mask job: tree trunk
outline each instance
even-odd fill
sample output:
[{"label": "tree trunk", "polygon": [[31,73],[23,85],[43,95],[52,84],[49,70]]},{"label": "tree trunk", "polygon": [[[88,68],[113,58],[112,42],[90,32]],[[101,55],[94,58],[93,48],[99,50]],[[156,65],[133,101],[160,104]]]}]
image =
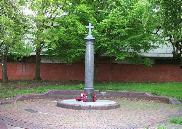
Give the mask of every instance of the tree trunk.
[{"label": "tree trunk", "polygon": [[112,81],[112,77],[113,73],[112,75],[113,67],[112,63],[113,61],[112,56],[110,56],[109,59],[109,83],[113,82]]},{"label": "tree trunk", "polygon": [[41,80],[40,71],[41,59],[40,52],[41,54],[41,49],[42,48],[38,47],[36,49],[36,62],[35,71],[35,75],[34,80]]},{"label": "tree trunk", "polygon": [[178,57],[179,57],[180,65],[181,70],[182,68],[182,52],[181,49]]},{"label": "tree trunk", "polygon": [[2,81],[3,83],[7,83],[8,81],[7,68],[7,62],[8,52],[8,48],[7,46],[2,54]]}]

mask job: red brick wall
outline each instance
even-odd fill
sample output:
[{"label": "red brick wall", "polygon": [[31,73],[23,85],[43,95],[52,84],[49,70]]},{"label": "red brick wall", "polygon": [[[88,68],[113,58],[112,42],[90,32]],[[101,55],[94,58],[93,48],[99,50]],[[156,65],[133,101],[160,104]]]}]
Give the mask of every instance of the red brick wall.
[{"label": "red brick wall", "polygon": [[65,81],[74,80],[78,80],[80,81],[84,80],[84,65],[82,64],[75,64],[71,65],[65,64],[42,64],[41,67],[41,76],[43,80],[58,80]]},{"label": "red brick wall", "polygon": [[[116,64],[98,64],[95,71],[96,80],[99,81],[107,81],[128,82],[166,82],[175,81],[182,82],[182,69],[180,69],[178,65],[163,64],[159,65],[153,65],[153,67],[146,67],[142,65]],[[84,81],[84,64],[74,64],[70,65],[66,64],[41,64],[41,76],[43,80],[53,80],[68,81],[73,80]],[[33,63],[9,63],[8,66],[8,76],[10,80],[32,80],[34,76],[34,72],[35,66]],[[2,74],[1,65],[0,68],[0,79],[2,79]]]},{"label": "red brick wall", "polygon": [[11,80],[32,80],[34,76],[34,73],[35,65],[30,63],[9,63],[8,66],[8,79]]},{"label": "red brick wall", "polygon": [[182,81],[182,69],[180,69],[178,65],[168,65],[170,64],[162,65],[153,65],[153,67],[148,67],[141,65],[133,65],[123,64],[119,64],[105,65],[101,64],[98,66],[97,79],[100,80],[105,81],[109,80],[113,81],[130,82],[161,82],[178,81]]}]

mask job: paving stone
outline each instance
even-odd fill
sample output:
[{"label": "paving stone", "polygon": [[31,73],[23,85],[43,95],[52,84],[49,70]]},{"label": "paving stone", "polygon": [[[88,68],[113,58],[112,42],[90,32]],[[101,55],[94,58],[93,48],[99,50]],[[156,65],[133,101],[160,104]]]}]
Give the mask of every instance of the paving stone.
[{"label": "paving stone", "polygon": [[[10,104],[0,105],[0,122],[14,126],[8,126],[8,129],[67,129],[143,129],[149,127],[149,129],[156,128],[159,123],[167,119],[171,116],[175,115],[179,115],[179,110],[181,110],[181,106],[159,103],[148,101],[133,101],[125,99],[113,99],[120,104],[120,108],[109,110],[77,110],[61,108],[56,106],[57,100],[51,99],[38,99],[34,100],[19,101],[16,103]],[[172,128],[170,124],[169,127]]]},{"label": "paving stone", "polygon": [[5,124],[1,122],[0,123],[0,129],[8,129],[6,125],[7,124]]}]

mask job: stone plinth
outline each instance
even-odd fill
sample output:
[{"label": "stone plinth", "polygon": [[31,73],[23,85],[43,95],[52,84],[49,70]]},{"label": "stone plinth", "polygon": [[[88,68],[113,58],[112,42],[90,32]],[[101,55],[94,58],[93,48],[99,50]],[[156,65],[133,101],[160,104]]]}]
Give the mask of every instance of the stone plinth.
[{"label": "stone plinth", "polygon": [[57,106],[59,107],[71,109],[82,110],[106,110],[119,108],[120,106],[119,104],[113,101],[109,100],[98,100],[95,102],[87,102],[77,101],[74,99],[67,99],[69,100],[64,100],[58,101]]}]

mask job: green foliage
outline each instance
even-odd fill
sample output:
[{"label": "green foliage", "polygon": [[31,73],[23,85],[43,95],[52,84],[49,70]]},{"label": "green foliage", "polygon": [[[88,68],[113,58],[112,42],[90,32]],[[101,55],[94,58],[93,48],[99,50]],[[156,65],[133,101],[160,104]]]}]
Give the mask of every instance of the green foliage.
[{"label": "green foliage", "polygon": [[[94,37],[96,37],[95,46],[95,54],[98,56],[103,55],[114,56],[118,60],[122,60],[126,58],[134,58],[144,52],[156,47],[153,43],[158,39],[154,33],[153,35],[154,30],[158,27],[161,22],[159,13],[155,12],[154,9],[156,4],[154,1],[146,0],[135,0],[131,1],[125,0],[118,0],[114,1],[108,0],[63,0],[27,0],[30,6],[30,8],[35,14],[31,18],[36,27],[33,32],[35,47],[40,49],[44,49],[45,53],[49,55],[53,55],[58,57],[62,60],[66,62],[72,62],[79,59],[84,57],[85,47],[85,41],[84,39],[87,33],[85,26],[90,22],[95,25],[94,32]],[[145,60],[142,62],[146,63]]]},{"label": "green foliage", "polygon": [[85,26],[87,22],[88,24],[88,20],[91,16],[92,12],[89,7],[85,4],[80,4],[76,6],[74,6],[74,1],[72,5],[70,2],[71,1],[66,1],[63,6],[64,11],[64,15],[63,15],[60,17],[55,19],[55,23],[56,22],[58,26],[49,30],[50,33],[49,34],[53,42],[47,46],[48,50],[46,53],[49,55],[53,55],[59,57],[62,61],[70,63],[83,57],[85,49],[85,42],[84,38],[86,33],[86,29]]},{"label": "green foliage", "polygon": [[[174,52],[173,53],[174,57],[181,57],[182,53],[182,4],[181,0],[162,0],[161,5],[162,19],[163,21],[162,28],[164,31],[164,37],[168,37],[168,41],[173,45]],[[178,55],[180,56],[177,56]]]},{"label": "green foliage", "polygon": [[15,60],[20,60],[24,57],[25,57],[29,56],[32,51],[33,51],[29,44],[25,44],[24,41],[20,41],[19,44],[14,45],[14,46],[9,49],[10,53],[9,56]]},{"label": "green foliage", "polygon": [[51,43],[54,48],[54,39],[50,36],[54,35],[54,31],[51,30],[59,26],[55,20],[63,15],[62,6],[62,1],[60,0],[27,0],[26,2],[29,6],[30,10],[34,13],[33,15],[29,15],[30,23],[32,30],[31,34],[32,34],[34,44],[35,48],[39,48],[41,50],[45,48],[45,50],[49,48],[46,48],[52,46],[50,45]]},{"label": "green foliage", "polygon": [[178,124],[182,125],[182,117],[175,117],[171,119],[170,118],[170,122],[174,124]]},{"label": "green foliage", "polygon": [[54,40],[54,44],[51,43],[47,52],[52,55],[58,56],[60,58],[66,62],[71,62],[84,55],[84,40],[85,26],[81,24],[81,23],[77,21],[78,17],[75,15],[70,15],[65,17],[64,17],[57,20],[61,26],[57,28],[50,30],[52,34],[51,37],[56,40]]},{"label": "green foliage", "polygon": [[100,24],[100,30],[101,35],[103,38],[100,43],[101,46],[105,48],[106,52],[110,55],[114,55],[117,59],[123,59],[127,57],[131,57],[135,56],[141,52],[145,52],[153,47],[152,41],[154,40],[154,35],[152,35],[152,33],[155,29],[157,26],[153,21],[153,16],[152,5],[146,0],[142,1],[138,0],[132,1],[119,0],[115,3],[116,2],[111,2],[113,9],[107,11],[109,12],[105,19],[104,18]]},{"label": "green foliage", "polygon": [[[95,48],[96,48],[95,53],[98,56],[103,55],[114,56],[118,60],[122,60],[127,58],[131,59],[137,57],[140,53],[145,52],[153,48],[157,47],[158,44],[154,45],[153,43],[159,40],[154,32],[157,29],[163,24],[164,31],[166,35],[172,35],[176,39],[181,39],[181,4],[180,0],[135,0],[131,1],[125,0],[76,0],[20,0],[19,3],[14,3],[10,0],[6,1],[4,0],[0,2],[2,15],[0,17],[1,30],[0,41],[0,48],[4,44],[10,46],[16,43],[22,44],[21,39],[25,32],[25,16],[23,16],[17,8],[21,5],[27,5],[27,7],[33,11],[34,15],[28,16],[30,18],[29,23],[32,30],[31,33],[34,41],[34,47],[45,51],[49,55],[53,55],[58,57],[66,62],[71,62],[84,57],[85,45],[84,37],[86,36],[87,31],[85,27],[90,22],[95,25],[94,32],[94,37],[96,37]],[[17,50],[22,50],[22,52],[12,52],[18,55],[21,55],[16,53],[24,53],[25,47],[22,49],[16,49]],[[144,60],[143,63],[150,64],[150,60]]]},{"label": "green foliage", "polygon": [[66,14],[57,21],[61,25],[59,29],[54,31],[57,35],[55,39],[56,43],[54,47],[50,49],[49,53],[54,53],[54,52],[62,58],[67,58],[66,60],[72,61],[76,58],[84,57],[83,56],[85,48],[84,44],[85,44],[84,38],[87,32],[85,26],[90,22],[95,25],[94,32],[94,37],[96,37],[95,46],[96,47],[95,54],[98,56],[103,55],[114,56],[117,60],[121,60],[130,57],[128,58],[134,57],[142,52],[145,52],[155,47],[153,43],[156,39],[156,35],[153,34],[153,31],[159,26],[157,21],[159,20],[158,13],[155,13],[153,9],[154,3],[147,0],[133,0],[135,1],[121,0],[112,1],[110,0],[79,0],[77,1],[73,0],[69,0],[64,3],[63,9]]},{"label": "green foliage", "polygon": [[[66,13],[67,12],[63,11],[63,6],[65,9],[66,5],[66,1],[56,0],[29,0],[30,5],[30,9],[34,12],[36,12],[35,15],[31,16],[30,18],[33,22],[31,23],[36,25],[36,29],[33,30],[34,44],[35,48],[41,49],[41,53],[52,56],[53,55],[61,60],[65,62],[71,62],[82,55],[84,53],[82,48],[84,47],[84,46],[83,40],[85,39],[80,37],[84,37],[85,29],[85,27],[80,23],[77,20],[79,17],[75,15],[69,15],[65,17]],[[77,9],[81,10],[81,7]],[[31,27],[34,28],[34,26]]]},{"label": "green foliage", "polygon": [[82,84],[80,84],[80,90],[84,90],[84,85]]},{"label": "green foliage", "polygon": [[158,129],[168,129],[164,126],[160,126],[158,127],[156,128]]},{"label": "green foliage", "polygon": [[165,33],[167,36],[172,35],[175,40],[180,39],[182,39],[182,4],[181,0],[163,0],[162,3],[163,19],[164,17],[163,24],[163,25]]},{"label": "green foliage", "polygon": [[0,11],[1,9],[0,16],[0,48],[1,52],[0,52],[2,55],[7,47],[9,51],[8,54],[13,55],[17,55],[15,56],[21,57],[30,53],[30,50],[28,46],[24,43],[23,39],[25,35],[27,26],[26,23],[26,19],[22,12],[19,8],[20,7],[19,3],[11,0],[2,0],[0,3]]}]

